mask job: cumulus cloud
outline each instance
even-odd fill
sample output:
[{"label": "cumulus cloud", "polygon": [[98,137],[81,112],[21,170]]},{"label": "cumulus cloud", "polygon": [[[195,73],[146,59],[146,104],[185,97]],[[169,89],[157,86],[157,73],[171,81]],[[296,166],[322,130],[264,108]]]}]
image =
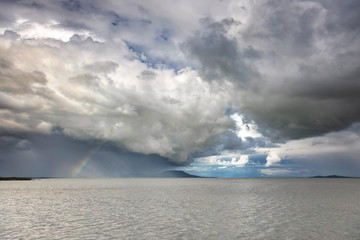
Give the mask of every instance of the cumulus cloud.
[{"label": "cumulus cloud", "polygon": [[248,155],[230,154],[221,154],[223,155],[215,156],[201,157],[196,159],[196,164],[215,165],[219,167],[219,168],[230,167],[244,167],[248,162],[249,164],[249,159]]},{"label": "cumulus cloud", "polygon": [[262,169],[259,171],[263,174],[273,176],[277,176],[281,175],[279,176],[288,175],[294,175],[294,173],[298,173],[298,171],[291,170],[287,169],[276,168],[273,168],[269,169]]},{"label": "cumulus cloud", "polygon": [[275,165],[281,162],[281,158],[274,152],[270,152],[267,156],[266,158],[266,162],[265,166],[268,167],[274,165]]},{"label": "cumulus cloud", "polygon": [[[61,126],[65,134],[82,139],[92,138],[113,140],[133,151],[148,154],[155,153],[179,162],[186,162],[189,154],[193,151],[203,149],[212,136],[225,132],[232,124],[231,119],[224,114],[229,99],[226,92],[215,83],[212,84],[202,80],[195,71],[187,68],[177,72],[166,68],[150,68],[138,58],[125,43],[97,42],[90,38],[72,39],[66,42],[50,39],[19,39],[14,43],[3,36],[0,40],[1,46],[1,73],[0,96],[2,100],[1,125],[2,131],[12,132],[12,129],[49,133],[53,127]],[[34,55],[39,58],[34,62]]]}]

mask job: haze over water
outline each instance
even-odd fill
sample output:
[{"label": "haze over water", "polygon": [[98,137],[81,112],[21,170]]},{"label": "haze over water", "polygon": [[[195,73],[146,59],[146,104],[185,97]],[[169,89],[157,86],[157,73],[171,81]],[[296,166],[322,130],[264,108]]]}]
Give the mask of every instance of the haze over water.
[{"label": "haze over water", "polygon": [[2,217],[0,228],[0,239],[176,239],[358,239],[360,235],[360,179],[174,179],[145,179],[57,179],[10,182],[0,182],[0,210]]}]

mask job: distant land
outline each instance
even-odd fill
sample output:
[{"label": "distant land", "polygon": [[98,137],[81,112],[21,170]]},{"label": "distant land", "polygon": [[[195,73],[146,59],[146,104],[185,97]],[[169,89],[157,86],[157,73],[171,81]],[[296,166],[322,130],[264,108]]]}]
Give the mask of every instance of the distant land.
[{"label": "distant land", "polygon": [[0,181],[23,181],[32,180],[32,178],[26,177],[0,177]]},{"label": "distant land", "polygon": [[317,175],[319,176],[314,176],[309,178],[352,178],[354,177],[345,176],[333,175],[323,176]]},{"label": "distant land", "polygon": [[176,170],[168,170],[170,171],[165,171],[160,173],[160,174],[154,176],[154,177],[163,178],[200,178],[200,176],[198,176],[186,173],[187,172]]}]

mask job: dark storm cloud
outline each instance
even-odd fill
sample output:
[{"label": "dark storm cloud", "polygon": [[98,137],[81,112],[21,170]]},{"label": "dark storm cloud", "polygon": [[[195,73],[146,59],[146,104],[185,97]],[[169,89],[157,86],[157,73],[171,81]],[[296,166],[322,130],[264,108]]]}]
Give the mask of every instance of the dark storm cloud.
[{"label": "dark storm cloud", "polygon": [[326,15],[327,19],[325,26],[328,32],[334,35],[340,33],[347,32],[351,33],[353,32],[358,33],[360,28],[359,24],[360,18],[358,11],[360,7],[360,2],[352,0],[348,1],[343,1],[329,0],[331,1],[323,0],[318,1],[327,9],[330,14]]},{"label": "dark storm cloud", "polygon": [[[338,76],[334,76],[334,81],[327,81],[329,79],[315,79],[309,76],[309,78],[303,81],[305,83],[294,83],[289,90],[294,96],[321,100],[334,99],[348,101],[359,101],[360,95],[360,69],[357,69],[353,72],[345,73]],[[307,68],[303,70],[311,73],[312,67]],[[356,58],[360,59],[360,55]]]},{"label": "dark storm cloud", "polygon": [[294,5],[292,1],[286,1],[280,0],[278,1],[268,1],[265,5],[266,10],[270,12],[264,19],[264,28],[255,35],[255,37],[278,41],[278,43],[285,49],[275,49],[282,54],[297,55],[303,57],[313,53],[314,49],[313,46],[315,35],[317,30],[314,24],[322,10],[316,5],[307,7],[303,11],[300,6]]},{"label": "dark storm cloud", "polygon": [[66,0],[68,1],[63,1],[61,2],[63,7],[64,8],[69,11],[79,11],[81,9],[81,5],[80,1],[74,0]]},{"label": "dark storm cloud", "polygon": [[[248,85],[257,87],[245,88],[243,84],[238,89],[241,103],[240,108],[250,114],[256,121],[262,129],[263,133],[273,138],[298,138],[307,137],[343,129],[360,120],[360,70],[359,18],[360,4],[356,1],[348,1],[343,4],[336,1],[291,1],[275,0],[262,2],[254,5],[251,11],[254,16],[244,27],[236,28],[239,23],[228,19],[208,23],[202,30],[191,37],[185,43],[184,48],[189,56],[198,60],[205,78],[237,83],[246,81]],[[269,128],[274,130],[266,133]]]},{"label": "dark storm cloud", "polygon": [[227,33],[232,26],[242,24],[231,18],[224,19],[220,22],[216,22],[211,19],[206,18],[201,20],[203,27],[203,29],[185,41],[182,46],[184,52],[188,54],[189,57],[199,61],[201,65],[201,70],[206,80],[219,80],[226,78],[236,82],[239,82],[242,87],[246,86],[251,81],[256,81],[257,73],[246,61],[246,59],[256,60],[261,54],[250,45],[243,47],[239,49],[237,40],[227,35]]}]

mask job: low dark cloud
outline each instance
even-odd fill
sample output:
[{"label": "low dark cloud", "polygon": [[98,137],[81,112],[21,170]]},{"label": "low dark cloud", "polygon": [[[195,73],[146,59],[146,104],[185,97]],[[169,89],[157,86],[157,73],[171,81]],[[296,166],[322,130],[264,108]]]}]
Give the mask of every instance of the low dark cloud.
[{"label": "low dark cloud", "polygon": [[250,45],[244,46],[239,46],[238,41],[233,37],[227,35],[230,28],[242,24],[231,18],[224,19],[219,22],[207,18],[201,20],[203,28],[193,36],[188,38],[183,44],[182,47],[185,53],[191,58],[199,61],[201,69],[204,79],[209,80],[216,80],[220,81],[226,79],[236,82],[242,87],[247,87],[250,83],[252,84],[259,79],[255,70],[246,60],[248,59],[255,60],[262,54],[259,52]]},{"label": "low dark cloud", "polygon": [[158,155],[146,155],[132,152],[123,147],[115,146],[110,142],[106,142],[99,148],[98,140],[77,140],[61,133],[54,133],[49,135],[34,134],[10,135],[2,135],[0,138],[0,162],[1,166],[0,171],[0,176],[5,176],[56,177],[72,177],[76,168],[81,164],[84,159],[90,159],[84,168],[79,172],[78,176],[87,177],[141,177],[154,175],[175,166],[165,158]]}]

